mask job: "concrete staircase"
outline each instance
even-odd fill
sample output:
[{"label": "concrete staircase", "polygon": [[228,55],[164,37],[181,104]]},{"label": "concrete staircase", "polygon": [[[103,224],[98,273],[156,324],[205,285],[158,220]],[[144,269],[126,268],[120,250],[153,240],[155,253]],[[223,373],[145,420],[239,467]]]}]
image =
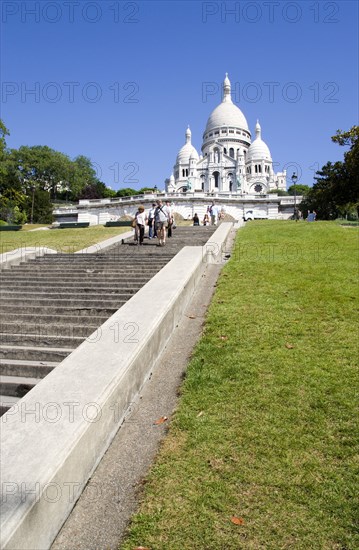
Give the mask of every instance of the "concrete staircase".
[{"label": "concrete staircase", "polygon": [[53,369],[85,339],[89,336],[147,282],[185,245],[203,246],[216,228],[208,227],[181,227],[173,230],[173,237],[167,240],[166,246],[158,248],[156,239],[145,239],[144,246],[138,246],[131,240],[113,246],[102,253],[92,254],[51,254],[2,271],[0,293],[0,414],[2,414]]}]

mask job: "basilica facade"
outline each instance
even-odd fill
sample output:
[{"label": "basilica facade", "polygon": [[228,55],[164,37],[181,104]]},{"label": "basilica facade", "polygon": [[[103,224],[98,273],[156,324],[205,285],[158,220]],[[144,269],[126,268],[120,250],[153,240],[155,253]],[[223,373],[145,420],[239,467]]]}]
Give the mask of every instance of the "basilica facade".
[{"label": "basilica facade", "polygon": [[241,110],[232,102],[231,93],[231,85],[227,73],[223,85],[223,100],[210,114],[203,136],[203,141],[200,156],[191,142],[191,131],[188,126],[185,135],[185,143],[178,153],[172,175],[165,181],[167,193],[186,191],[220,194],[249,195],[262,195],[274,190],[286,190],[286,172],[274,173],[271,155],[268,147],[261,137],[261,127],[258,120],[255,127],[255,139],[252,141],[247,121]]}]

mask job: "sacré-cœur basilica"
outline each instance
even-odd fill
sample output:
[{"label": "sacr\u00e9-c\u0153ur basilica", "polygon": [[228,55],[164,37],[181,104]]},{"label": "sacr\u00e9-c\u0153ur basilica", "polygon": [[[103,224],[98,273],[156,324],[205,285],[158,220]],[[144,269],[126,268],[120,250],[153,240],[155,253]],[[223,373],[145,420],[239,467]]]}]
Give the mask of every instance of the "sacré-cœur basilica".
[{"label": "sacr\u00e9-c\u0153ur basilica", "polygon": [[293,216],[295,199],[290,196],[278,196],[275,191],[286,190],[286,171],[274,173],[272,157],[268,146],[262,139],[261,127],[258,120],[255,127],[255,137],[253,141],[244,113],[232,102],[230,81],[226,73],[223,85],[223,100],[210,114],[203,136],[203,141],[200,156],[192,144],[190,127],[185,131],[185,143],[178,152],[172,175],[165,182],[165,190],[161,191],[155,187],[155,192],[137,196],[105,199],[81,199],[76,207],[55,209],[54,215],[57,222],[84,222],[93,225],[115,221],[135,214],[138,204],[143,204],[147,210],[156,198],[172,201],[173,211],[186,219],[192,219],[195,212],[202,218],[212,200],[216,201],[219,208],[232,220],[265,219],[287,219]]},{"label": "sacr\u00e9-c\u0153ur basilica", "polygon": [[231,84],[227,74],[223,83],[223,100],[210,114],[203,136],[203,142],[200,156],[191,142],[191,130],[187,128],[185,136],[186,142],[178,153],[172,175],[166,182],[166,191],[170,193],[183,191],[202,192],[219,194],[240,194],[262,195],[274,190],[286,190],[286,172],[274,174],[270,150],[261,137],[261,127],[258,120],[255,129],[255,139],[252,141],[247,121],[243,113],[233,102],[231,96]]}]

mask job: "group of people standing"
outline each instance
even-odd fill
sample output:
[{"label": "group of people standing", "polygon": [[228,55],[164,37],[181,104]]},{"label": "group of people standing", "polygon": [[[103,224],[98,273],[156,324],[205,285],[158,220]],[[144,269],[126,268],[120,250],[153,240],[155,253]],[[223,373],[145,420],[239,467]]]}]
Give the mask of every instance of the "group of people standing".
[{"label": "group of people standing", "polygon": [[[140,205],[135,215],[133,222],[133,226],[135,230],[135,243],[139,245],[143,245],[145,230],[147,224],[149,228],[148,236],[150,240],[158,238],[158,246],[164,246],[166,242],[166,238],[172,237],[172,230],[176,227],[172,207],[170,201],[166,201],[165,205],[160,199],[153,203],[147,215],[144,206]],[[212,200],[212,204],[208,206],[201,225],[216,225],[221,217],[221,212],[218,206]],[[196,212],[193,218],[193,226],[200,226],[200,220]]]},{"label": "group of people standing", "polygon": [[158,246],[165,246],[167,236],[172,238],[172,229],[175,227],[172,207],[169,201],[163,204],[162,200],[157,200],[155,204],[154,202],[147,215],[143,206],[139,206],[138,210],[133,221],[133,225],[135,229],[135,244],[143,245],[146,224],[149,228],[149,239],[158,238]]},{"label": "group of people standing", "polygon": [[[221,219],[222,213],[218,206],[217,206],[213,200],[211,205],[207,207],[207,210],[204,216],[202,223],[203,226],[210,225],[217,225],[218,221]],[[195,226],[199,226],[200,224],[200,220],[197,213],[195,213],[193,219],[192,219],[194,227]]]}]

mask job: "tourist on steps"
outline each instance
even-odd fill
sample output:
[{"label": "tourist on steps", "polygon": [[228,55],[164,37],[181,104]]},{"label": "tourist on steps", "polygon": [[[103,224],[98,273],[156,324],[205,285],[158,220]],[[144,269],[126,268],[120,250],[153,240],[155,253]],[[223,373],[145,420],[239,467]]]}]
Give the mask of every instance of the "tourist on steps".
[{"label": "tourist on steps", "polygon": [[200,225],[200,221],[198,216],[197,213],[195,213],[193,219],[193,226],[198,226]]},{"label": "tourist on steps", "polygon": [[166,229],[168,226],[170,216],[170,212],[167,206],[163,205],[162,200],[157,200],[156,202],[157,206],[155,212],[155,222],[157,234],[159,241],[158,246],[164,246],[166,241]]},{"label": "tourist on steps", "polygon": [[169,213],[168,226],[168,230],[167,234],[168,238],[172,237],[172,228],[174,220],[173,213],[173,209],[172,209],[170,201],[166,201],[166,208],[167,208]]},{"label": "tourist on steps", "polygon": [[219,209],[217,205],[216,205],[213,200],[212,203],[210,207],[208,207],[208,212],[210,216],[211,220],[211,225],[217,225],[218,221],[219,213]]},{"label": "tourist on steps", "polygon": [[203,225],[205,226],[210,225],[210,222],[208,213],[207,212],[204,216],[203,221]]},{"label": "tourist on steps", "polygon": [[156,231],[154,218],[155,216],[156,204],[154,203],[153,202],[152,206],[149,211],[148,217],[149,235],[149,239],[151,239],[156,236]]},{"label": "tourist on steps", "polygon": [[141,245],[143,245],[143,241],[144,237],[145,229],[147,218],[144,207],[141,204],[138,208],[138,210],[135,215],[135,243]]}]

